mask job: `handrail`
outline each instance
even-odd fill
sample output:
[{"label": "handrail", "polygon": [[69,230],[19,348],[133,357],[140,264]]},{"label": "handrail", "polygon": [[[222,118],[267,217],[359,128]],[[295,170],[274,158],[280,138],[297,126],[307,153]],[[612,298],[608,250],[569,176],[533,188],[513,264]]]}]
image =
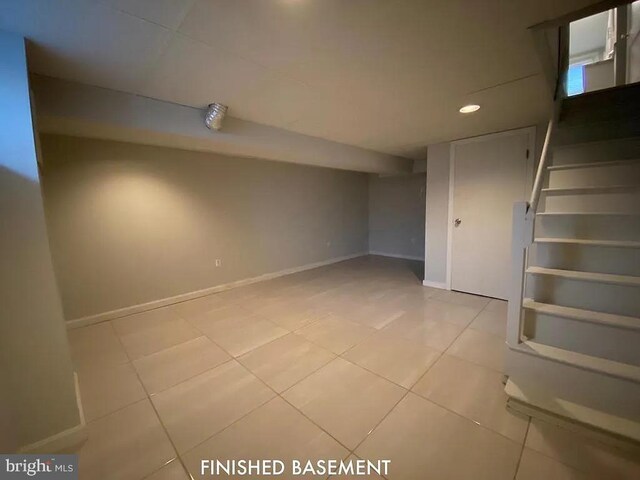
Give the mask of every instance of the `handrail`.
[{"label": "handrail", "polygon": [[537,212],[537,207],[541,193],[545,170],[547,166],[549,157],[549,151],[552,135],[555,128],[555,124],[557,120],[557,109],[554,105],[554,111],[549,121],[541,154],[531,196],[529,203],[529,211],[533,213]]},{"label": "handrail", "polygon": [[527,261],[527,249],[533,243],[535,215],[541,192],[546,169],[550,157],[549,152],[552,137],[559,115],[561,99],[554,102],[553,112],[549,121],[531,196],[530,202],[523,201],[515,203],[513,208],[511,257],[511,277],[508,301],[507,324],[507,344],[514,349],[522,340],[522,303],[525,286],[524,274]]},{"label": "handrail", "polygon": [[557,54],[553,97],[554,103],[551,117],[549,121],[532,191],[527,210],[528,215],[536,213],[543,185],[543,180],[545,177],[545,171],[549,161],[549,152],[551,145],[552,137],[559,119],[562,100],[566,95],[565,74],[568,68],[569,60],[569,29],[568,24],[558,27],[557,45],[558,49]]}]

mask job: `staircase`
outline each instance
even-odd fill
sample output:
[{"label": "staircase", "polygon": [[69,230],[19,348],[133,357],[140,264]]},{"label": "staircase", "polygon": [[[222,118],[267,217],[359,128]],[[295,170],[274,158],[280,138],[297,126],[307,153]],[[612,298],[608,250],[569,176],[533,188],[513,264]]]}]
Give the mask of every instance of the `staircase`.
[{"label": "staircase", "polygon": [[508,379],[506,387],[510,408],[579,428],[595,429],[640,442],[640,118],[637,110],[640,100],[640,85],[635,84],[564,100],[549,128],[537,181],[532,202],[514,205],[513,290],[509,302],[506,372]]}]

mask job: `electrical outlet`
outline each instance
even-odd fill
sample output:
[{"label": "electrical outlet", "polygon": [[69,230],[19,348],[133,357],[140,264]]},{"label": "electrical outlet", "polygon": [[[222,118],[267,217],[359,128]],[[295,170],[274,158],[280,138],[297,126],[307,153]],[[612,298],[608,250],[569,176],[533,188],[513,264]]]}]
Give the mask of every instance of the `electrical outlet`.
[{"label": "electrical outlet", "polygon": [[222,260],[220,259],[216,259],[215,261],[215,265],[216,267],[220,267],[222,264]]},{"label": "electrical outlet", "polygon": [[331,245],[331,241],[330,240],[326,242],[327,247],[330,247]]}]

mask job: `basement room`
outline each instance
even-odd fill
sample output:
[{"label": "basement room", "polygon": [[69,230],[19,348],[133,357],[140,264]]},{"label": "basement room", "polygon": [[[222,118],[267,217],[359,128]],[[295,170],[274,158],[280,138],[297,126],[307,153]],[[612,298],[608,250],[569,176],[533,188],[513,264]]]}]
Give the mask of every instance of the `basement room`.
[{"label": "basement room", "polygon": [[523,480],[640,480],[640,0],[0,0],[0,479],[137,480],[256,479]]}]

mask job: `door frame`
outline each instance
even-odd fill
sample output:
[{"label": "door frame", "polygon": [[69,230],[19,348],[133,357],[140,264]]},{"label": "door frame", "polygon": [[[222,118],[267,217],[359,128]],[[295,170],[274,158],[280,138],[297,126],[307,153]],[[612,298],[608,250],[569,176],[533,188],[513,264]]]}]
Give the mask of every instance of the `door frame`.
[{"label": "door frame", "polygon": [[531,189],[533,185],[536,150],[536,126],[526,127],[457,140],[451,142],[449,150],[449,192],[448,205],[447,246],[446,271],[446,290],[452,290],[452,270],[453,222],[454,200],[455,172],[455,146],[472,143],[485,141],[508,136],[519,135],[526,133],[528,137],[529,158],[527,160],[527,173],[526,184],[528,189]]}]

